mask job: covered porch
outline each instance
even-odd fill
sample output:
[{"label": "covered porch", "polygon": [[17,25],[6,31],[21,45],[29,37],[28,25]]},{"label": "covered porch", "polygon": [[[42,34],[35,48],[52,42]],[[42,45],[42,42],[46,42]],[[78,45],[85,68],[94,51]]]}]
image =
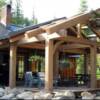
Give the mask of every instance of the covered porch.
[{"label": "covered porch", "polygon": [[[45,90],[50,91],[54,90],[53,89],[53,85],[56,80],[59,76],[59,73],[61,74],[64,79],[60,81],[61,83],[59,84],[63,84],[62,81],[67,80],[67,75],[72,75],[68,77],[73,79],[76,81],[80,76],[75,76],[76,70],[76,60],[75,56],[80,55],[84,55],[84,74],[80,75],[83,77],[85,75],[91,75],[89,76],[90,81],[89,79],[90,85],[89,83],[90,88],[94,89],[97,87],[96,70],[96,57],[100,50],[99,51],[100,42],[97,41],[97,39],[100,35],[100,29],[95,27],[92,27],[89,23],[91,17],[91,13],[86,13],[84,14],[78,15],[69,19],[63,18],[40,24],[33,26],[28,27],[15,32],[14,33],[16,34],[10,34],[10,36],[5,38],[6,39],[1,39],[0,43],[1,47],[1,51],[4,48],[8,48],[9,56],[9,85],[12,89],[13,88],[16,86],[16,82],[17,56],[19,48],[23,48],[24,50],[21,51],[21,55],[27,47],[28,51],[30,49],[36,49],[43,50],[44,54],[42,55],[45,56],[45,71],[44,69],[45,75]],[[66,60],[68,56],[69,62],[69,63],[72,69],[70,71],[66,69],[64,69],[64,71],[61,71],[62,69],[59,70],[60,66],[59,61],[62,60],[61,57],[64,53]],[[92,39],[89,37],[84,35],[84,29],[87,29],[91,29],[95,35],[95,38],[92,37]],[[64,73],[62,74],[59,72],[65,72],[65,75]],[[70,72],[72,74],[66,74]],[[78,79],[77,83],[79,81]],[[28,68],[28,63],[27,66]]]}]

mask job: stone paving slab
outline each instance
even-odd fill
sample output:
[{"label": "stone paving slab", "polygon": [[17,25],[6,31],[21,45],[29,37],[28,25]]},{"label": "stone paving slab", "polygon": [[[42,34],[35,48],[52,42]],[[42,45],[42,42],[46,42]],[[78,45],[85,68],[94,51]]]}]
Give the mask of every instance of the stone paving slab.
[{"label": "stone paving slab", "polygon": [[[0,89],[0,95],[1,93],[0,99],[58,99],[56,100],[60,99],[58,100],[67,99],[76,99],[76,97],[80,98],[78,97],[82,98],[80,99],[84,98],[82,99],[86,98],[84,99],[88,98],[86,99],[90,98],[92,99],[96,98],[100,98],[100,91],[98,88],[98,94],[95,94],[95,92],[93,93],[89,92],[89,91],[94,89],[80,87],[82,88],[78,87],[65,87],[61,88],[63,87],[59,87],[55,89],[54,89],[52,93],[50,93],[46,91],[42,88],[41,89],[35,88],[29,88],[21,87],[17,87],[13,89],[8,88],[10,87],[5,87],[5,89],[1,88]],[[80,96],[76,96],[76,93],[74,92],[80,92],[80,94],[79,94]]]}]

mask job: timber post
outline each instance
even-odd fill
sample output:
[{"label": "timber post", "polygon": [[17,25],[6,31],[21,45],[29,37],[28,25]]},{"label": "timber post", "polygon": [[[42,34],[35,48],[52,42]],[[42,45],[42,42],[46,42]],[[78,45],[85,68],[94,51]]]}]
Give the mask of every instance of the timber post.
[{"label": "timber post", "polygon": [[11,44],[10,47],[10,57],[9,70],[9,86],[10,88],[14,88],[16,85],[16,55],[17,47],[15,43],[13,44]]},{"label": "timber post", "polygon": [[45,90],[49,92],[52,92],[53,88],[53,40],[46,40],[45,43]]},{"label": "timber post", "polygon": [[96,46],[91,46],[90,51],[90,58],[91,64],[90,62],[91,68],[91,75],[90,73],[91,77],[90,75],[91,79],[90,86],[92,88],[96,88],[97,84],[96,75],[96,56],[97,50]]},{"label": "timber post", "polygon": [[59,71],[58,73],[59,60],[59,51],[56,50],[53,56],[54,57],[53,68],[53,76],[54,78],[58,77]]},{"label": "timber post", "polygon": [[87,53],[87,51],[84,55],[84,63],[85,61],[84,66],[84,73],[86,74],[90,74],[90,53]]}]

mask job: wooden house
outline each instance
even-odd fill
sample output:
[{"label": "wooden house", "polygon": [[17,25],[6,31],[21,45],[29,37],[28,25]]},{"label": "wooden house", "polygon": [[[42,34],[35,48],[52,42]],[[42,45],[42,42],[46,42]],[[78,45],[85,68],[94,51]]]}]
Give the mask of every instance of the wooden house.
[{"label": "wooden house", "polygon": [[[11,9],[10,5],[8,5],[3,9],[0,24],[0,62],[2,70],[7,73],[3,74],[6,75],[8,73],[7,79],[9,75],[9,86],[12,88],[16,86],[16,77],[17,79],[23,77],[24,77],[24,73],[30,68],[33,70],[36,70],[34,66],[35,66],[35,62],[31,63],[31,66],[29,61],[29,57],[32,53],[36,52],[45,58],[45,64],[44,68],[45,76],[45,89],[49,91],[52,91],[53,87],[53,81],[54,77],[58,75],[59,71],[59,58],[62,53],[65,53],[70,56],[73,55],[78,55],[83,54],[85,59],[85,64],[84,68],[86,73],[90,74],[90,87],[92,88],[96,88],[97,86],[96,71],[96,56],[100,51],[100,42],[96,40],[99,39],[100,35],[100,26],[96,27],[95,27],[90,24],[90,20],[92,16],[91,12],[83,13],[67,19],[68,18],[60,18],[56,19],[46,22],[35,25],[22,28],[23,27],[16,26],[10,23],[11,18]],[[72,69],[66,69],[62,71],[64,76],[62,77],[66,77],[70,74],[66,74],[70,72],[72,77],[73,76],[74,76],[76,65],[75,57],[69,57],[69,62]],[[84,29],[90,29],[93,34],[95,34],[95,40],[92,36],[93,40],[88,36],[84,35]],[[99,13],[99,9],[95,11]]]}]

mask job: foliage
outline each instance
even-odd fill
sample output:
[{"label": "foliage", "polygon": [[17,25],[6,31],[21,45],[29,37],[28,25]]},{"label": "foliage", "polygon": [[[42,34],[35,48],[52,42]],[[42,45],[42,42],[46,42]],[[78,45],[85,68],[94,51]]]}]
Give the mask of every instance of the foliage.
[{"label": "foliage", "polygon": [[0,8],[4,6],[6,4],[6,0],[0,0]]},{"label": "foliage", "polygon": [[35,61],[44,61],[44,57],[37,55],[34,55],[30,56],[29,60],[30,62]]},{"label": "foliage", "polygon": [[100,69],[100,54],[98,54],[97,57],[97,67],[98,65]]},{"label": "foliage", "polygon": [[98,54],[97,57],[97,66],[96,75],[97,79],[100,79],[100,54]]},{"label": "foliage", "polygon": [[100,27],[100,12],[95,11],[91,11],[91,17],[89,21],[91,26],[94,27]]},{"label": "foliage", "polygon": [[96,74],[97,79],[100,79],[100,67],[97,67]]},{"label": "foliage", "polygon": [[36,70],[39,71],[44,71],[45,61],[44,62],[44,57],[39,55],[35,55],[37,54],[31,56],[29,57],[29,61],[31,64],[34,60],[36,63]]},{"label": "foliage", "polygon": [[[0,11],[1,13],[1,8],[6,4],[6,0],[0,0]],[[0,17],[1,17],[1,16],[0,15]]]},{"label": "foliage", "polygon": [[100,18],[100,13],[92,10],[91,12],[92,18]]},{"label": "foliage", "polygon": [[77,66],[76,73],[79,74],[83,74],[84,72],[84,68],[83,70],[84,66],[84,56],[82,55],[81,54],[79,59],[78,57],[76,61],[77,62]]},{"label": "foliage", "polygon": [[[84,68],[84,56],[83,55],[80,55],[80,58],[77,58],[76,62],[77,61],[77,69],[76,69],[76,72],[77,74],[81,74],[84,73],[84,69],[83,68]],[[80,8],[79,8],[79,13],[83,13],[84,12],[87,11],[88,8],[88,5],[87,5],[87,0],[80,0]],[[85,35],[88,35],[85,32],[87,32],[87,31],[91,31],[89,29],[86,29],[84,33],[85,33]],[[89,33],[91,33],[89,32]]]},{"label": "foliage", "polygon": [[81,13],[87,11],[88,7],[87,2],[87,0],[80,0],[80,7],[79,12]]},{"label": "foliage", "polygon": [[23,18],[23,24],[24,26],[28,26],[32,24],[32,21],[27,18]]},{"label": "foliage", "polygon": [[16,0],[15,9],[13,9],[12,16],[12,23],[18,25],[23,25],[24,24],[23,21],[24,23],[23,18],[23,13],[22,13],[20,0]]},{"label": "foliage", "polygon": [[94,34],[90,27],[86,26],[87,28],[82,29],[82,33],[87,37],[89,35],[90,35]]},{"label": "foliage", "polygon": [[31,22],[29,23],[33,24],[37,24],[38,22],[37,18],[35,18],[29,21]]},{"label": "foliage", "polygon": [[35,16],[34,7],[33,10],[33,14],[32,18],[31,23],[37,24],[38,22],[36,17]]},{"label": "foliage", "polygon": [[65,67],[70,67],[70,64],[67,58],[64,58],[59,60],[60,67],[64,68]]},{"label": "foliage", "polygon": [[[36,19],[34,14],[34,17],[30,20],[27,18],[25,18],[21,7],[21,0],[15,0],[13,3],[13,0],[9,0],[9,4],[13,7],[12,12],[12,18],[11,23],[16,24],[14,25],[24,26],[22,27],[28,26],[33,24],[37,24],[37,19]],[[6,4],[6,0],[0,0],[0,8]]]},{"label": "foliage", "polygon": [[21,1],[20,0],[16,0],[15,9],[13,9],[12,16],[12,23],[16,25],[25,26],[23,27],[28,26],[33,24],[37,24],[37,20],[35,19],[29,20],[28,18],[24,18],[23,12],[21,8]]}]

